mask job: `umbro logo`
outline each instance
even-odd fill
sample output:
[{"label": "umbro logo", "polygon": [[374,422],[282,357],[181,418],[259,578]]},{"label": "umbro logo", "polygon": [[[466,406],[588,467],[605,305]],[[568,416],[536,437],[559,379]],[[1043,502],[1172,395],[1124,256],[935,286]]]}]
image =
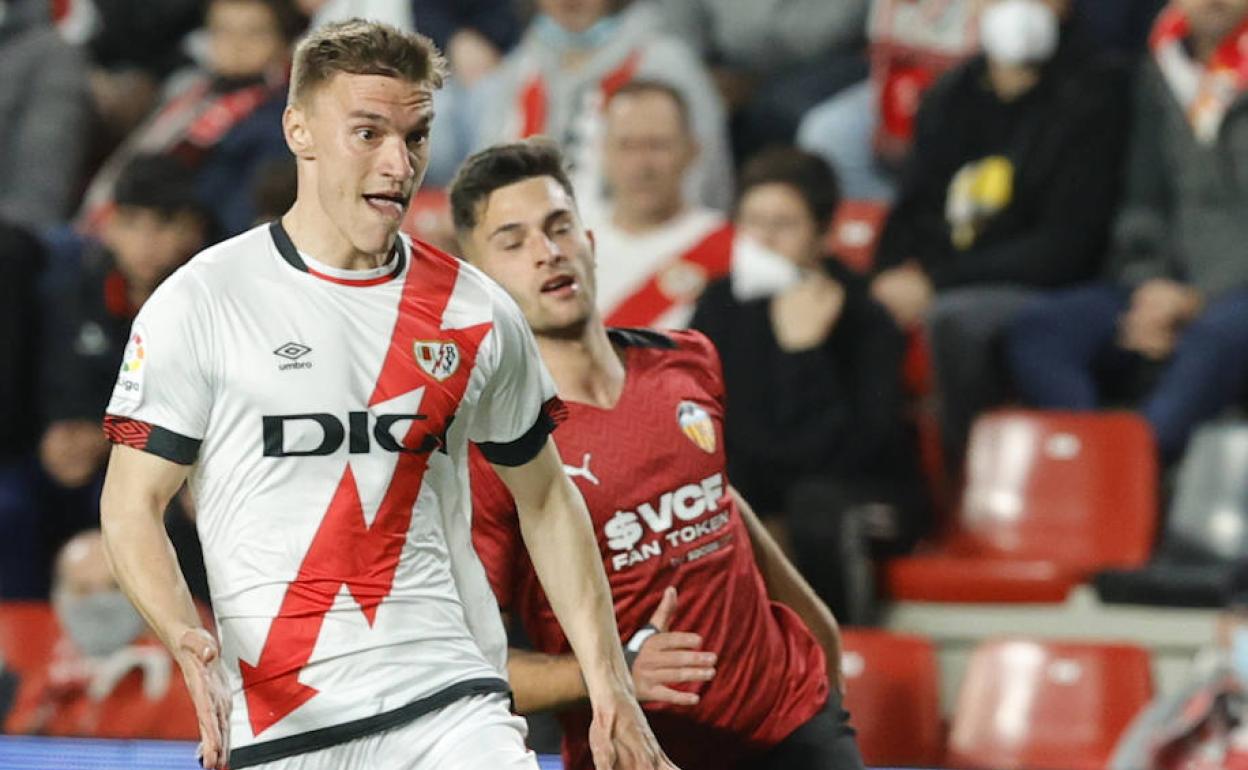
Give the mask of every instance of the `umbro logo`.
[{"label": "umbro logo", "polygon": [[298,360],[311,352],[312,348],[297,342],[288,342],[281,345],[272,352],[276,355],[288,361],[277,365],[279,370],[302,369],[312,368],[312,362]]}]

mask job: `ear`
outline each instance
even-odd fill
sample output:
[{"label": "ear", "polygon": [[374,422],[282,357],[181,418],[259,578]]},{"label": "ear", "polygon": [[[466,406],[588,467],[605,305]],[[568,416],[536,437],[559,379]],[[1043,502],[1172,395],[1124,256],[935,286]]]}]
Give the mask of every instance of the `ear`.
[{"label": "ear", "polygon": [[592,229],[586,228],[585,233],[590,245],[591,264],[596,268],[597,263],[596,242],[596,238]]},{"label": "ear", "polygon": [[283,133],[288,147],[298,160],[313,160],[315,157],[313,137],[308,127],[307,116],[305,109],[292,103],[285,108],[282,118]]},{"label": "ear", "polygon": [[702,145],[693,134],[689,134],[685,143],[686,147],[685,156],[685,170],[687,171],[697,163],[702,153]]}]

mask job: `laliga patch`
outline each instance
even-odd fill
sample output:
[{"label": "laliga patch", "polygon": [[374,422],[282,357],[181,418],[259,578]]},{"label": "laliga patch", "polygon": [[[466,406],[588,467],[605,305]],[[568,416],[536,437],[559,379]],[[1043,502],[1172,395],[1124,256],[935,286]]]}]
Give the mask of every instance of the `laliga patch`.
[{"label": "laliga patch", "polygon": [[413,343],[413,350],[416,361],[424,371],[438,381],[444,381],[453,375],[458,369],[461,357],[456,343],[452,341],[440,341],[418,340]]},{"label": "laliga patch", "polygon": [[708,453],[714,453],[717,445],[715,427],[708,413],[699,405],[690,401],[683,401],[678,405],[677,414],[677,421],[681,430],[687,438],[699,448]]},{"label": "laliga patch", "polygon": [[145,331],[142,327],[135,325],[132,330],[123,355],[123,359],[113,393],[113,398],[135,405],[141,403],[145,373],[147,369]]}]

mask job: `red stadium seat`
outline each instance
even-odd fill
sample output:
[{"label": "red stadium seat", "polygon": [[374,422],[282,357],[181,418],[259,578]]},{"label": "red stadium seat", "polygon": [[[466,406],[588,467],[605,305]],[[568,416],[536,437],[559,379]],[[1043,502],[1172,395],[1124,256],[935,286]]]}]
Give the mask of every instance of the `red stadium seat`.
[{"label": "red stadium seat", "polygon": [[50,659],[56,642],[60,635],[58,623],[48,603],[32,601],[0,601],[0,657],[6,665],[23,675],[42,670]]},{"label": "red stadium seat", "polygon": [[950,732],[948,767],[993,770],[1102,770],[1119,738],[1135,715],[1149,702],[1152,690],[1149,656],[1144,649],[1128,644],[1053,643],[1020,640],[994,640],[982,643],[973,654],[960,690]]},{"label": "red stadium seat", "polygon": [[846,683],[845,704],[857,733],[857,742],[868,766],[936,766],[941,763],[944,751],[944,732],[939,710],[939,678],[934,647],[926,638],[876,630],[847,628],[842,631],[842,669]]},{"label": "red stadium seat", "polygon": [[887,205],[876,201],[864,200],[846,200],[841,203],[835,215],[826,245],[830,252],[836,255],[849,267],[860,272],[868,272],[873,265],[874,256],[888,211]]},{"label": "red stadium seat", "polygon": [[1104,568],[1141,566],[1149,556],[1157,521],[1157,458],[1153,439],[1146,423],[1134,414],[1004,411],[981,417],[972,431],[966,468],[967,482],[950,531],[932,547],[887,563],[884,580],[892,599],[943,602],[1062,602],[1071,589]]}]

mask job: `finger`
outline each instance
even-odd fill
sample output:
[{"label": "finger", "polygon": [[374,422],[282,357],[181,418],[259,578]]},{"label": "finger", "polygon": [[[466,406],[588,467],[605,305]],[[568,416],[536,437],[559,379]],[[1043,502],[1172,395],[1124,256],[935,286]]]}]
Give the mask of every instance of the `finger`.
[{"label": "finger", "polygon": [[676,606],[677,596],[677,592],[675,588],[669,586],[663,593],[661,600],[658,607],[652,615],[649,622],[661,632],[666,631],[669,627],[670,621]]},{"label": "finger", "polygon": [[680,691],[661,684],[653,684],[645,688],[644,692],[640,692],[638,696],[639,701],[649,703],[665,703],[683,706],[696,706],[700,701],[700,694]]},{"label": "finger", "polygon": [[665,632],[656,634],[646,641],[643,650],[647,647],[656,650],[685,649],[698,649],[702,643],[702,637],[698,634],[683,632]]},{"label": "finger", "polygon": [[716,670],[712,668],[686,666],[673,668],[649,669],[644,673],[647,677],[657,682],[674,683],[708,681],[714,678]]},{"label": "finger", "polygon": [[682,668],[686,667],[703,668],[714,667],[717,661],[715,653],[703,652],[665,651],[648,656],[643,663],[645,670],[660,668]]}]

